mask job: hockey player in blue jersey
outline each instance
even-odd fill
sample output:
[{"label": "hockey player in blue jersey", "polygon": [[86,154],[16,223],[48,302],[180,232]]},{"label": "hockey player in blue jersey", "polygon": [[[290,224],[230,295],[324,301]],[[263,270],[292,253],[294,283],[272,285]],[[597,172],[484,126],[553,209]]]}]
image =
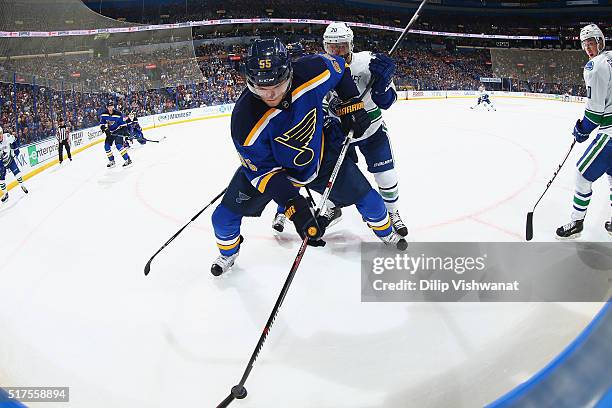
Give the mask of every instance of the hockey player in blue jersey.
[{"label": "hockey player in blue jersey", "polygon": [[104,146],[109,162],[107,165],[108,168],[112,167],[116,164],[111,149],[113,142],[123,158],[124,162],[123,167],[127,167],[133,163],[127,152],[127,149],[124,145],[124,138],[130,135],[126,124],[120,111],[114,109],[114,103],[110,100],[107,104],[107,109],[102,112],[100,116],[100,128],[106,135]]},{"label": "hockey player in blue jersey", "polygon": [[131,140],[136,140],[142,145],[147,144],[143,134],[142,129],[134,112],[133,111],[128,114],[128,117],[125,122],[126,122],[129,132]]},{"label": "hockey player in blue jersey", "polygon": [[[249,48],[246,63],[247,89],[242,93],[233,110],[231,121],[231,135],[242,165],[235,173],[221,202],[211,217],[220,255],[212,264],[211,271],[216,277],[228,270],[234,263],[243,240],[239,229],[244,216],[260,216],[266,205],[272,200],[284,207],[287,218],[294,223],[297,233],[304,239],[307,235],[311,246],[322,246],[327,220],[322,216],[316,216],[311,202],[300,194],[300,186],[306,186],[320,193],[324,190],[339,154],[339,144],[350,129],[359,138],[371,123],[362,101],[357,101],[358,91],[342,58],[326,55],[308,55],[292,63],[284,44],[277,39],[255,41]],[[367,224],[383,242],[406,250],[406,241],[393,230],[384,202],[354,163],[347,159],[342,165],[330,197],[339,207],[355,205]],[[343,102],[340,120],[328,119],[324,128],[322,100],[332,88]]]},{"label": "hockey player in blue jersey", "polygon": [[300,42],[293,42],[295,43],[291,43],[287,44],[287,50],[289,54],[289,57],[294,61],[301,57],[305,54],[305,52],[304,48]]},{"label": "hockey player in blue jersey", "polygon": [[0,191],[2,195],[0,198],[0,202],[6,202],[9,197],[5,180],[7,168],[11,171],[17,180],[23,192],[27,194],[28,190],[23,183],[23,179],[15,159],[19,154],[19,142],[14,136],[9,133],[4,133],[2,127],[0,127]]}]

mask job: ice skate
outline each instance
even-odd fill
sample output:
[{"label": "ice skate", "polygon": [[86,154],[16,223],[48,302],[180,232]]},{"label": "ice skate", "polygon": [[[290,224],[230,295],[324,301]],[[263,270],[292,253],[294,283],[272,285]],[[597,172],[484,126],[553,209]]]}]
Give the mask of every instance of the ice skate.
[{"label": "ice skate", "polygon": [[403,251],[407,249],[408,245],[406,240],[400,235],[397,232],[393,231],[389,235],[382,237],[378,237],[387,245],[393,245],[399,250]]},{"label": "ice skate", "polygon": [[405,237],[408,235],[408,231],[406,226],[403,222],[399,214],[399,210],[395,210],[393,211],[389,211],[389,215],[394,229],[400,236]]},{"label": "ice skate", "polygon": [[580,237],[583,227],[584,220],[575,220],[558,228],[556,231],[556,238],[560,240],[570,239],[574,239]]},{"label": "ice skate", "polygon": [[215,276],[219,276],[229,270],[233,266],[234,262],[238,255],[237,251],[234,255],[228,256],[220,255],[213,263],[211,267],[211,273]]},{"label": "ice skate", "polygon": [[284,213],[277,213],[273,219],[272,228],[278,232],[283,232],[286,219],[287,219]]},{"label": "ice skate", "polygon": [[342,214],[341,208],[337,207],[328,208],[330,207],[328,207],[323,215],[327,220],[328,222],[326,229],[336,224],[341,220]]}]

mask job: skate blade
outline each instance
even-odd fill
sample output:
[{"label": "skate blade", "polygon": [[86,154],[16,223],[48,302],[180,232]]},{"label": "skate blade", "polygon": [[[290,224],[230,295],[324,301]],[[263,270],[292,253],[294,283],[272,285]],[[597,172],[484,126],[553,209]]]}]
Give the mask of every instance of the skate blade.
[{"label": "skate blade", "polygon": [[567,237],[561,237],[555,234],[555,238],[560,241],[570,241],[581,237],[581,233],[577,233]]}]

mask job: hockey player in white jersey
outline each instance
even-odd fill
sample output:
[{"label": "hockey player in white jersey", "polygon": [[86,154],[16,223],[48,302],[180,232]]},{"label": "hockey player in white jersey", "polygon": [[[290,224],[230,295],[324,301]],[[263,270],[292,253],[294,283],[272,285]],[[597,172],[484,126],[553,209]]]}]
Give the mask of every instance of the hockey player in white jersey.
[{"label": "hockey player in white jersey", "polygon": [[487,111],[490,111],[492,108],[495,112],[497,108],[495,108],[490,100],[490,95],[488,91],[486,89],[484,85],[480,85],[478,89],[478,94],[479,96],[476,105],[472,106],[471,105],[471,109],[475,109],[477,107],[482,104],[483,106],[487,108]]},{"label": "hockey player in white jersey", "polygon": [[19,153],[17,142],[15,137],[8,133],[4,133],[2,127],[0,127],[0,192],[1,194],[0,201],[5,203],[9,197],[5,180],[7,168],[11,170],[20,185],[23,192],[27,194],[28,190],[23,183],[23,179],[16,162],[15,158]]},{"label": "hockey player in white jersey", "polygon": [[[332,23],[326,28],[323,38],[324,49],[328,54],[342,56],[350,66],[352,75],[359,92],[363,92],[372,77],[374,77],[373,87],[364,96],[363,101],[371,120],[371,124],[367,131],[359,138],[352,142],[352,149],[358,147],[366,160],[368,171],[372,173],[378,186],[378,190],[384,201],[394,228],[399,235],[407,237],[408,231],[400,216],[398,206],[399,195],[398,180],[391,144],[381,111],[390,108],[397,99],[393,78],[395,70],[395,62],[385,54],[374,54],[368,51],[353,52],[353,31],[344,23]],[[330,111],[333,111],[335,97],[332,92],[330,96]]]},{"label": "hockey player in white jersey", "polygon": [[[558,228],[555,233],[558,239],[578,238],[583,230],[583,225],[592,194],[591,184],[606,173],[610,186],[610,201],[612,206],[612,52],[605,51],[605,38],[598,26],[591,24],[583,28],[579,34],[583,49],[590,59],[584,68],[584,78],[587,91],[587,100],[583,119],[577,121],[573,131],[573,135],[577,142],[581,143],[587,140],[592,132],[598,128],[597,135],[577,163],[576,184],[571,217],[571,222]],[[612,220],[607,220],[603,226],[612,237]]]},{"label": "hockey player in white jersey", "polygon": [[[368,171],[373,174],[379,190],[387,208],[394,229],[400,236],[408,236],[407,228],[400,216],[398,208],[399,191],[398,186],[398,179],[387,129],[382,117],[381,109],[386,110],[398,99],[392,79],[395,69],[395,65],[392,59],[383,54],[373,54],[368,51],[353,53],[353,31],[344,23],[332,23],[326,28],[323,39],[324,50],[331,55],[342,56],[350,67],[353,78],[360,93],[364,91],[372,76],[375,78],[372,88],[363,98],[364,103],[371,120],[371,125],[363,135],[352,142],[352,148],[358,147],[365,159],[368,167]],[[330,213],[326,214],[331,221],[330,226],[340,216],[340,209],[336,209],[330,201]],[[282,230],[282,214],[277,214],[273,223],[273,228]],[[334,106],[334,96],[330,95],[330,106]]]}]

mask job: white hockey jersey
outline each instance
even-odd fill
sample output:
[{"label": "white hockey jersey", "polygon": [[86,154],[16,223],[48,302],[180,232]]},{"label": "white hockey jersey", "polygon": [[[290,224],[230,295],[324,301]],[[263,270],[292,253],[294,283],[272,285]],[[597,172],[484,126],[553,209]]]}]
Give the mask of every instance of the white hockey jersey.
[{"label": "white hockey jersey", "polygon": [[[369,63],[375,56],[369,51],[364,51],[353,54],[350,66],[351,74],[356,85],[360,93],[364,91],[371,78],[371,73],[369,69]],[[383,122],[381,109],[372,101],[371,90],[363,97],[365,108],[369,115],[371,120],[371,124],[361,138],[352,140],[355,142],[366,139],[376,132],[380,126],[385,123]],[[332,91],[327,97],[328,102],[337,95]],[[390,86],[395,89],[393,81]]]},{"label": "white hockey jersey", "polygon": [[606,51],[591,60],[585,65],[584,72],[584,78],[587,91],[587,100],[585,110],[585,116],[590,120],[600,126],[598,132],[612,135],[612,51]]},{"label": "white hockey jersey", "polygon": [[0,165],[8,166],[11,160],[14,156],[13,154],[13,150],[10,145],[16,140],[15,137],[8,133],[5,133],[1,142],[0,143]]}]

